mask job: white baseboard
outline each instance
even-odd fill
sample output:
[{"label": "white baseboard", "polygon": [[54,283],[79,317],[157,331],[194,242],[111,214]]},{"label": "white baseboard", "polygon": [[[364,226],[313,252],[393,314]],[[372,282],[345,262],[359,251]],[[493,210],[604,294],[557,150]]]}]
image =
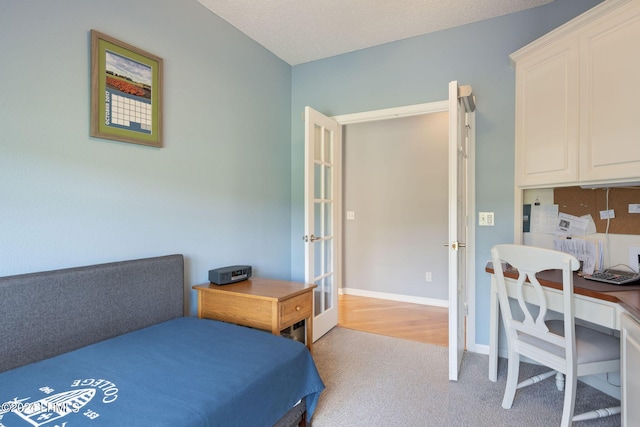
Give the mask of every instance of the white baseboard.
[{"label": "white baseboard", "polygon": [[396,294],[364,290],[352,288],[340,288],[338,293],[343,294],[360,296],[374,298],[410,303],[449,308],[448,300],[443,300],[428,298],[411,296]]},{"label": "white baseboard", "polygon": [[489,355],[489,345],[471,343],[467,343],[467,351],[485,355]]}]

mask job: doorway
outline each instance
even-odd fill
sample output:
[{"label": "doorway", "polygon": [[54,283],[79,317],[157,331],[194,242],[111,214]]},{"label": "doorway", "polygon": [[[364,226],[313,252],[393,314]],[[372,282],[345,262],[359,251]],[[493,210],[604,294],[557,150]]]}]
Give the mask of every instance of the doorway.
[{"label": "doorway", "polygon": [[[339,313],[344,325],[386,335],[397,334],[401,337],[443,345],[442,333],[447,327],[448,285],[447,251],[442,244],[447,241],[448,213],[448,111],[437,111],[432,113],[352,124],[343,127],[343,245],[343,286],[339,308],[354,309],[354,313]],[[381,320],[374,321],[369,317],[375,313]],[[433,331],[429,331],[429,318],[433,323]]]},{"label": "doorway", "polygon": [[351,294],[440,306],[448,306],[448,276],[447,251],[443,244],[448,240],[448,112],[444,111],[408,117],[346,125],[343,132],[343,211],[343,292]]},{"label": "doorway", "polygon": [[[456,81],[449,82],[449,100],[331,117],[325,116],[314,110],[318,122],[306,119],[305,146],[305,237],[309,238],[305,251],[305,275],[307,279],[314,270],[311,262],[315,258],[306,256],[319,239],[313,237],[314,211],[309,201],[324,201],[312,198],[313,181],[312,165],[325,164],[340,175],[342,151],[341,125],[411,116],[444,111],[449,111],[449,174],[447,182],[449,189],[449,235],[445,245],[449,254],[449,340],[450,366],[454,367],[450,373],[450,380],[456,380],[462,359],[462,353],[465,343],[464,326],[466,322],[467,337],[472,343],[475,337],[474,308],[473,300],[467,299],[475,293],[474,281],[471,272],[464,273],[465,269],[460,270],[461,259],[468,265],[475,265],[473,245],[467,248],[465,242],[473,242],[473,218],[475,193],[473,180],[475,119],[474,108],[475,101],[472,97],[470,86],[459,86]],[[337,296],[342,280],[341,270],[342,258],[342,224],[343,212],[340,205],[342,200],[341,196],[331,198],[336,214],[335,228],[331,226],[335,239],[335,251],[319,253],[325,260],[330,256],[337,261],[333,283],[330,294],[337,308]],[[317,135],[328,135],[319,139],[331,142],[330,146],[337,148],[331,151],[330,162],[316,159],[319,148]],[[342,179],[338,176],[328,181],[335,195],[342,192]],[[466,229],[467,236],[460,234],[460,229]],[[332,310],[336,315],[334,327],[337,323],[337,310]],[[314,340],[323,334],[316,335],[314,329]],[[470,302],[467,313],[466,301]],[[464,324],[459,318],[465,318]],[[306,107],[305,112],[311,109]]]}]

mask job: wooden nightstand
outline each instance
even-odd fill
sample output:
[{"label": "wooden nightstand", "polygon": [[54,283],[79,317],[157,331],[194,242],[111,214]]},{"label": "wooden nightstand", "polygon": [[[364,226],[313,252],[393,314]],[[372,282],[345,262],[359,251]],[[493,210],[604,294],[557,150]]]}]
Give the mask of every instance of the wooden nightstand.
[{"label": "wooden nightstand", "polygon": [[213,319],[269,331],[276,335],[280,335],[281,331],[303,320],[305,321],[305,344],[312,352],[313,310],[313,289],[317,286],[302,283],[256,278],[252,278],[245,281],[221,286],[213,284],[196,285],[192,287],[198,292],[198,317]]}]

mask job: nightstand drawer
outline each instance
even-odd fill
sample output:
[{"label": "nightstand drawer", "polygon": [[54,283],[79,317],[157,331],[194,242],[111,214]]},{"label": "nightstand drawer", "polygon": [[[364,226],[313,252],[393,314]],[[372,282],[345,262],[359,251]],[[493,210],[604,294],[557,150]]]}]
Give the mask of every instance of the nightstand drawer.
[{"label": "nightstand drawer", "polygon": [[280,309],[280,324],[283,328],[290,324],[310,316],[312,309],[312,301],[310,292],[305,293],[281,302]]}]

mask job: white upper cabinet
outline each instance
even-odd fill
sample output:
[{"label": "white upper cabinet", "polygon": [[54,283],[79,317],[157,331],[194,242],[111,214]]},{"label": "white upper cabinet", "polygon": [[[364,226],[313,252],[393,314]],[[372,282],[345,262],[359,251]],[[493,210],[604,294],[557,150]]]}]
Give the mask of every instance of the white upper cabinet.
[{"label": "white upper cabinet", "polygon": [[604,180],[634,178],[640,177],[640,105],[639,101],[640,79],[640,9],[637,0],[611,14],[603,17],[589,26],[581,37],[580,68],[580,131],[581,139],[580,162],[580,180]]},{"label": "white upper cabinet", "polygon": [[612,182],[639,181],[640,176],[640,104],[636,106],[634,89],[640,76],[640,58],[638,44],[640,40],[640,0],[608,0],[511,55],[516,68],[516,186],[525,187]]},{"label": "white upper cabinet", "polygon": [[549,184],[557,182],[572,182],[578,179],[579,94],[578,81],[579,44],[576,39],[562,41],[518,60],[516,71],[516,177],[519,184]]}]

